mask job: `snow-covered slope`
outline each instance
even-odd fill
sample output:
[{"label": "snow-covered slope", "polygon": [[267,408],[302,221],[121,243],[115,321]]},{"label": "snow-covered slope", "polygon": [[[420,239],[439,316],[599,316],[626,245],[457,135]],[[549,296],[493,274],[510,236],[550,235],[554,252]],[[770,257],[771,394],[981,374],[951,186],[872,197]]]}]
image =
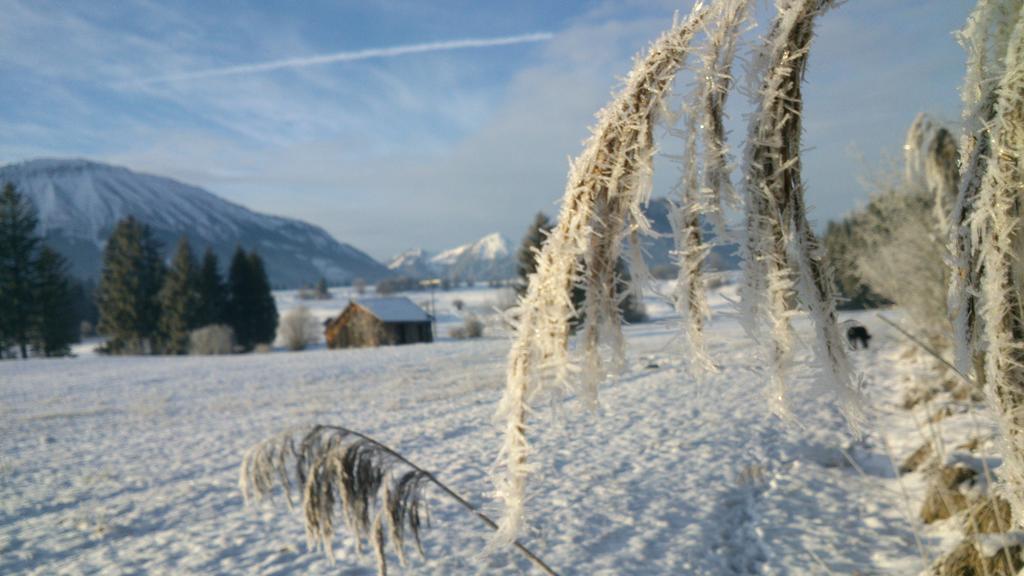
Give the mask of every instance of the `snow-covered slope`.
[{"label": "snow-covered slope", "polygon": [[372,281],[389,274],[382,265],[352,246],[338,242],[321,228],[296,220],[256,213],[199,188],[167,178],[134,172],[124,168],[83,160],[57,160],[47,159],[0,166],[0,182],[11,182],[36,205],[45,240],[68,257],[77,276],[96,276],[100,268],[102,248],[118,220],[130,215],[151,226],[167,250],[172,250],[181,234],[188,236],[197,253],[211,246],[225,265],[237,245],[259,251],[265,260],[273,285],[292,286],[314,282],[322,276],[333,282],[340,282],[359,277]]},{"label": "snow-covered slope", "polygon": [[475,281],[506,280],[514,277],[516,273],[515,262],[510,252],[508,242],[501,234],[493,233],[474,242],[455,247],[434,255],[421,249],[412,249],[398,255],[389,263],[388,268],[397,273],[416,278],[432,276]]},{"label": "snow-covered slope", "polygon": [[[323,554],[306,550],[301,511],[289,511],[283,499],[246,509],[239,492],[237,467],[246,447],[289,426],[317,422],[347,425],[380,439],[437,475],[489,514],[496,514],[488,473],[501,443],[492,419],[503,379],[508,337],[488,331],[483,339],[385,348],[211,357],[81,358],[0,363],[0,574],[111,573],[223,574],[374,574],[372,553],[359,555],[340,518],[335,548],[339,565],[331,567]],[[651,305],[654,322],[628,327],[629,372],[603,386],[600,415],[559,405],[558,416],[540,413],[531,432],[538,471],[530,482],[529,527],[523,541],[563,574],[726,575],[771,574],[915,574],[925,566],[914,545],[918,519],[908,516],[901,478],[893,476],[886,445],[901,459],[919,441],[910,415],[886,409],[861,442],[851,442],[839,413],[814,385],[807,350],[797,353],[792,399],[796,424],[781,423],[767,412],[760,364],[736,319],[719,314],[709,327],[710,349],[725,368],[702,383],[687,376],[676,338],[677,320]],[[425,560],[411,553],[408,574],[534,574],[529,565],[512,552],[482,556],[487,527],[434,491],[430,500],[431,527],[425,530]],[[853,360],[867,371],[871,398],[898,397],[907,366],[890,362],[893,340],[872,314],[862,314],[877,339]],[[921,538],[927,554],[936,557],[938,525]],[[909,421],[910,429],[893,433],[889,413]],[[924,486],[916,481],[905,487],[916,503]],[[724,298],[714,297],[717,312],[730,310]],[[797,320],[802,337],[808,337],[809,325]]]},{"label": "snow-covered slope", "polygon": [[431,263],[432,254],[422,249],[417,248],[408,250],[394,257],[387,265],[388,269],[400,275],[418,279],[432,277],[439,275],[439,268]]}]

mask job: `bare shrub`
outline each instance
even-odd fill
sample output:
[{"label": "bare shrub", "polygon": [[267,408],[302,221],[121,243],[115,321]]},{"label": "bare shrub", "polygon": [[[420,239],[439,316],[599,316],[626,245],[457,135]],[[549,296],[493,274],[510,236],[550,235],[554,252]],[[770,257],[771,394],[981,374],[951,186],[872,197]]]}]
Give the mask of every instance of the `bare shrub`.
[{"label": "bare shrub", "polygon": [[856,263],[861,278],[875,292],[897,305],[905,311],[916,332],[923,335],[933,344],[948,344],[951,326],[947,318],[947,278],[946,251],[943,241],[943,235],[934,216],[934,198],[924,189],[901,189],[898,185],[882,184],[887,188],[874,196],[866,209],[855,217],[863,245]]},{"label": "bare shrub", "polygon": [[973,481],[977,475],[977,471],[961,464],[950,465],[936,469],[930,473],[932,475],[920,513],[921,520],[926,524],[948,518],[967,508],[967,498],[960,490],[961,485]]},{"label": "bare shrub", "polygon": [[922,467],[933,455],[933,449],[931,443],[926,443],[918,448],[901,463],[898,470],[901,475],[915,471]]},{"label": "bare shrub", "polygon": [[454,339],[465,339],[469,338],[474,339],[483,337],[485,326],[481,320],[475,316],[468,316],[464,321],[462,326],[453,327],[449,332],[449,336]]},{"label": "bare shrub", "polygon": [[189,336],[189,353],[195,355],[223,355],[232,353],[235,345],[234,331],[230,326],[219,324],[205,326],[192,331]]},{"label": "bare shrub", "polygon": [[984,499],[972,505],[965,514],[962,524],[962,529],[966,535],[997,533],[1007,532],[1013,525],[1011,506],[1007,500],[999,496],[993,496]]},{"label": "bare shrub", "polygon": [[282,317],[278,329],[278,340],[290,350],[295,351],[302,350],[319,340],[320,328],[316,320],[307,308],[303,306],[289,311]]},{"label": "bare shrub", "polygon": [[1020,568],[1024,567],[1024,563],[1021,559],[1022,547],[1018,544],[999,547],[994,550],[987,550],[983,551],[979,549],[983,543],[970,538],[960,542],[951,552],[938,560],[932,571],[937,576],[976,576],[1017,574]]},{"label": "bare shrub", "polygon": [[465,319],[464,324],[469,338],[482,338],[484,331],[484,324],[480,319],[474,316],[471,316]]},{"label": "bare shrub", "polygon": [[[431,489],[460,505],[495,531],[499,528],[494,521],[430,473],[387,446],[364,434],[344,427],[318,425],[306,430],[291,430],[258,443],[246,451],[240,469],[239,486],[246,502],[271,496],[278,485],[282,488],[289,506],[293,506],[295,496],[300,498],[308,540],[313,548],[321,548],[330,560],[334,561],[333,542],[339,519],[349,528],[361,552],[363,542],[368,542],[373,551],[379,575],[387,575],[387,557],[386,546],[388,539],[401,565],[408,566],[406,549],[410,543],[424,557],[420,532],[431,524],[426,491]],[[541,571],[551,576],[557,573],[518,540],[512,545]]]}]

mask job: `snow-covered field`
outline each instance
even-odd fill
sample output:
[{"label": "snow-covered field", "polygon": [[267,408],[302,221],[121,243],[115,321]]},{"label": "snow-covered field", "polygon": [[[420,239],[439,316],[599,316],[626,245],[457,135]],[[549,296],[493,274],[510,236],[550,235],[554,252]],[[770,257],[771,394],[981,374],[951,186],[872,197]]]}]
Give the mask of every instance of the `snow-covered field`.
[{"label": "snow-covered field", "polygon": [[[237,485],[238,467],[244,448],[289,426],[318,422],[340,424],[366,432],[402,452],[492,514],[489,474],[500,441],[492,417],[500,393],[508,342],[493,314],[484,339],[387,348],[329,351],[325,349],[225,357],[109,358],[86,354],[74,359],[0,363],[0,574],[158,573],[175,574],[371,574],[374,562],[343,534],[336,545],[338,564],[332,567],[321,553],[307,552],[300,513],[289,511],[282,500],[245,508]],[[925,486],[919,474],[896,477],[889,452],[899,461],[922,442],[911,414],[895,408],[903,381],[918,368],[898,355],[897,338],[870,314],[857,315],[875,335],[872,349],[852,354],[865,375],[875,415],[865,440],[852,441],[839,414],[805,368],[798,369],[793,387],[794,423],[783,423],[767,412],[756,352],[733,318],[720,315],[709,330],[711,351],[725,370],[701,384],[686,376],[668,308],[651,301],[652,322],[627,328],[630,372],[603,387],[600,414],[581,412],[569,401],[557,416],[544,415],[533,432],[541,468],[531,486],[529,546],[562,574],[913,574],[925,567],[915,540],[916,507]],[[513,553],[482,556],[487,530],[477,519],[443,499],[433,497],[425,560],[415,558],[405,572],[439,574],[529,574],[531,566]],[[438,315],[450,326],[458,323],[454,299],[482,315],[503,297],[492,289],[436,293]],[[951,532],[941,524],[921,533],[926,554],[933,559]],[[321,318],[338,312],[348,298],[340,293],[333,301],[307,303]],[[293,295],[280,294],[281,310],[297,305]],[[726,300],[715,297],[716,310],[728,311]]]}]

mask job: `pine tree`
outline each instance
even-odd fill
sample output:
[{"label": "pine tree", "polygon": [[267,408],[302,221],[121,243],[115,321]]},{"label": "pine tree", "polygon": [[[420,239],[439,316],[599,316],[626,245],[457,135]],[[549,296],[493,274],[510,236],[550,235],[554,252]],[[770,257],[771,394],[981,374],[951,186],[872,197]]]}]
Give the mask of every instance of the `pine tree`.
[{"label": "pine tree", "polygon": [[67,271],[67,262],[61,255],[45,245],[40,251],[34,265],[36,284],[34,296],[34,311],[31,334],[32,346],[39,353],[48,357],[66,355],[70,353],[70,345],[79,339],[79,322],[75,309],[73,285]]},{"label": "pine tree", "polygon": [[224,322],[226,296],[224,283],[219,271],[219,263],[216,255],[209,247],[204,255],[198,279],[198,289],[200,298],[199,309],[196,320],[198,326],[207,326]]},{"label": "pine tree", "polygon": [[113,353],[147,353],[152,351],[158,339],[160,308],[159,294],[165,269],[160,256],[160,246],[153,236],[149,227],[140,223],[131,216],[118,223],[108,241],[104,254],[103,270],[96,301],[100,312],[99,332],[109,337],[106,350]]},{"label": "pine tree", "polygon": [[275,339],[278,321],[278,313],[267,274],[261,257],[254,250],[249,256],[252,287],[254,299],[253,304],[253,336],[255,344],[269,344]]},{"label": "pine tree", "polygon": [[262,260],[256,252],[249,254],[239,247],[233,256],[229,272],[228,283],[229,298],[227,305],[227,320],[234,330],[238,344],[248,351],[258,344],[271,342],[275,338],[278,315]]},{"label": "pine tree", "polygon": [[161,308],[160,325],[160,333],[163,344],[163,352],[170,354],[185,354],[188,350],[189,333],[199,326],[198,322],[201,305],[198,270],[187,238],[183,236],[179,242],[174,259],[165,277],[159,296]]},{"label": "pine tree", "polygon": [[528,283],[529,275],[536,271],[536,253],[541,247],[548,232],[553,226],[548,216],[542,212],[538,212],[535,216],[534,220],[524,237],[517,255],[519,279],[516,285],[516,292],[521,295],[524,291]]},{"label": "pine tree", "polygon": [[34,208],[29,201],[17,192],[13,184],[7,182],[0,197],[0,303],[0,358],[9,346],[17,346],[22,358],[27,358],[30,340],[31,322],[34,309],[33,301],[34,275],[33,261],[38,243],[35,231],[38,222]]},{"label": "pine tree", "polygon": [[322,300],[332,298],[325,278],[321,277],[318,281],[315,286],[315,294],[316,298]]}]

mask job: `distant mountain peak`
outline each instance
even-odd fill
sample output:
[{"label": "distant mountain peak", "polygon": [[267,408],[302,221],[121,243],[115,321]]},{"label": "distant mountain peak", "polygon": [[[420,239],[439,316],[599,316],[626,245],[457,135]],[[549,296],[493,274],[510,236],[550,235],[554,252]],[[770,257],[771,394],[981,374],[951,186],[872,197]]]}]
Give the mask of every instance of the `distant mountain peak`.
[{"label": "distant mountain peak", "polygon": [[392,259],[388,266],[394,272],[415,278],[438,277],[476,281],[504,280],[515,276],[515,264],[510,254],[508,241],[501,234],[493,233],[473,242],[445,250],[435,255],[418,248],[405,251]]},{"label": "distant mountain peak", "polygon": [[197,253],[211,247],[225,266],[236,246],[257,250],[264,257],[271,281],[276,286],[295,286],[310,284],[322,276],[331,282],[343,282],[362,277],[370,282],[389,274],[385,267],[354,247],[339,242],[319,227],[297,220],[258,213],[223,199],[201,188],[167,178],[88,160],[44,158],[0,166],[0,182],[11,182],[33,202],[39,214],[40,232],[49,244],[69,258],[74,274],[94,278],[99,272],[103,247],[116,223],[129,215],[150,226],[167,251],[173,249],[181,235],[187,236]]},{"label": "distant mountain peak", "polygon": [[492,261],[507,257],[509,253],[507,240],[501,235],[497,233],[492,233],[476,241],[443,251],[430,260],[436,264],[445,265],[453,265],[461,258],[471,257],[482,260]]}]

